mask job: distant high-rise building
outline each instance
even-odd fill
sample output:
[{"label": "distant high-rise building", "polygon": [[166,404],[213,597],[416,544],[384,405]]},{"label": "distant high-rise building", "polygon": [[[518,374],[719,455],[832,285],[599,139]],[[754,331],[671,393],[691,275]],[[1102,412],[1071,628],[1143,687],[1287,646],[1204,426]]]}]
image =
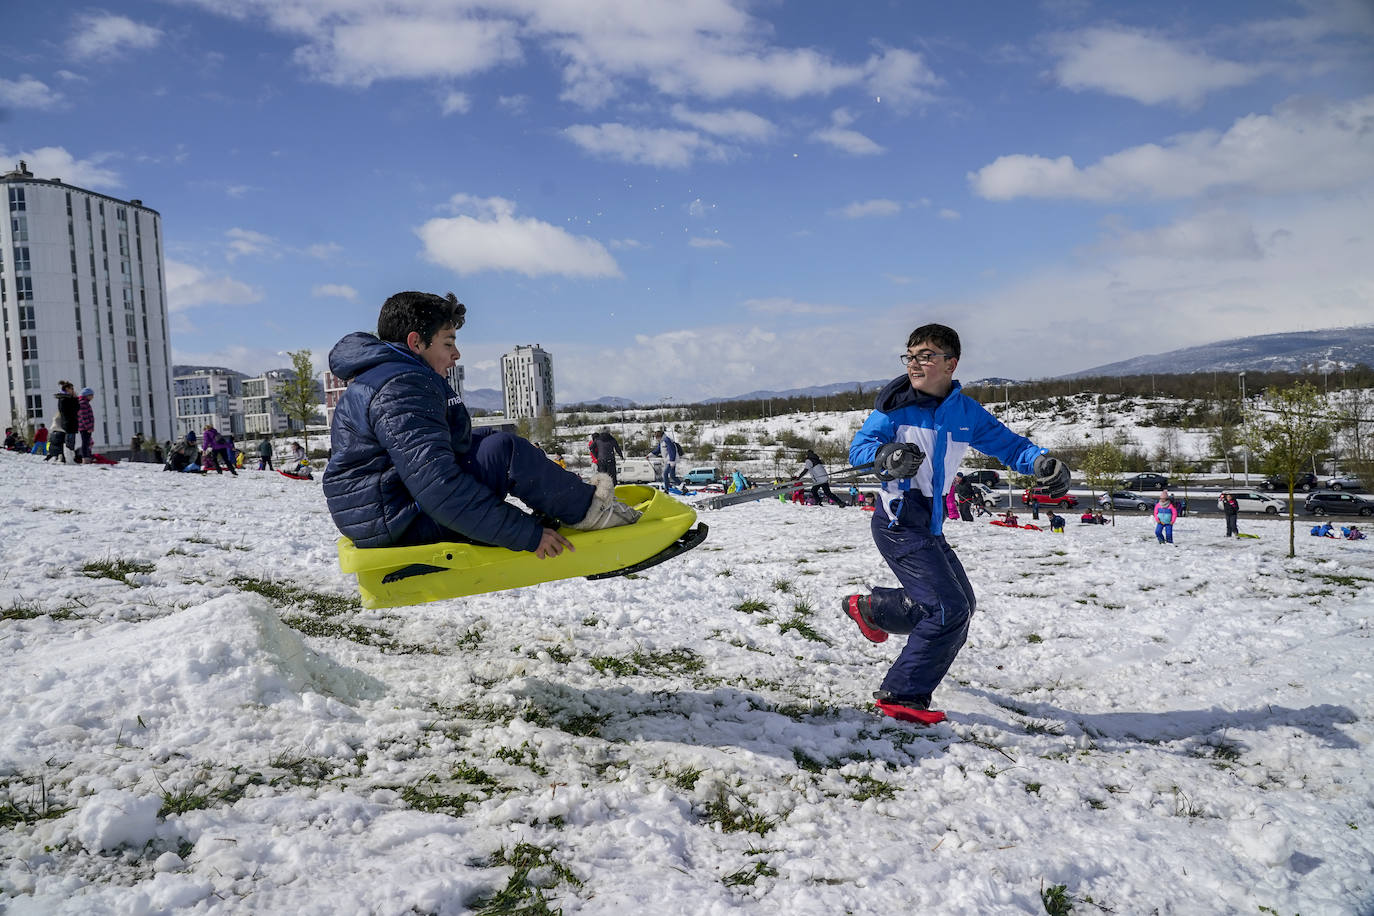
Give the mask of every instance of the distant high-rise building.
[{"label": "distant high-rise building", "polygon": [[207,424],[226,436],[241,436],[245,433],[243,408],[241,373],[215,368],[203,368],[174,378],[176,411],[176,434],[179,438],[189,432],[199,436]]},{"label": "distant high-rise building", "polygon": [[555,407],[552,357],[537,344],[517,347],[502,357],[502,386],[506,418],[514,419],[527,418],[553,414]]},{"label": "distant high-rise building", "polygon": [[94,448],[126,446],[136,433],[150,440],[164,440],[175,434],[160,215],[136,199],[126,201],[33,175],[22,161],[14,170],[0,174],[0,187],[7,218],[0,221],[0,311],[3,315],[3,368],[7,399],[0,407],[9,416],[6,425],[46,423],[56,411],[57,383],[70,380],[76,389],[93,388]]},{"label": "distant high-rise building", "polygon": [[277,398],[283,385],[296,377],[294,371],[288,369],[268,370],[258,377],[242,379],[241,384],[244,434],[249,437],[268,437],[296,429],[297,423],[286,415],[279,404]]}]

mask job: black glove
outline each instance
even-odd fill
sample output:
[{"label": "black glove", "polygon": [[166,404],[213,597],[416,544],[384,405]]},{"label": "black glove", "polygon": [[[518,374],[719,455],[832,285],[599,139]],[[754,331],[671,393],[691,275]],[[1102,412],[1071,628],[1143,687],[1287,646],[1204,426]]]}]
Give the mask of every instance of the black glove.
[{"label": "black glove", "polygon": [[1070,485],[1070,469],[1064,462],[1043,453],[1034,460],[1033,471],[1035,478],[1035,487],[1044,489],[1049,496],[1057,498],[1067,493]]},{"label": "black glove", "polygon": [[913,443],[894,443],[885,444],[879,447],[875,455],[874,464],[874,471],[880,479],[890,480],[913,477],[924,460],[925,455],[919,447]]}]

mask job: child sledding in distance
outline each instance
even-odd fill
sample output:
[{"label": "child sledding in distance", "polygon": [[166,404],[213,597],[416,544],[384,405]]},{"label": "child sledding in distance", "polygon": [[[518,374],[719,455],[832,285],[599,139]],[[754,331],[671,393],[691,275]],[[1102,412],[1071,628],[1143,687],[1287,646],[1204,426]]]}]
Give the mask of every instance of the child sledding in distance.
[{"label": "child sledding in distance", "polygon": [[1015,434],[964,393],[953,377],[962,350],[955,330],[936,323],[914,329],[900,358],[908,371],[885,386],[876,399],[876,408],[852,440],[849,457],[852,466],[875,465],[883,490],[870,527],[878,549],[902,587],[873,589],[872,593],[845,596],[842,608],[869,641],[881,644],[890,634],[907,635],[907,642],[874,695],[881,712],[907,721],[938,722],[944,714],[930,709],[932,697],[966,639],[976,600],[964,568],[942,534],[944,497],[969,446],[992,456],[1019,473],[1035,475],[1035,484],[1056,497],[1068,491],[1070,473],[1068,467],[1025,438]]},{"label": "child sledding in distance", "polygon": [[[335,525],[359,547],[366,548],[460,540],[532,552],[542,560],[574,546],[552,526],[561,523],[585,531],[635,523],[640,513],[616,500],[610,479],[603,476],[593,485],[554,463],[527,440],[508,433],[473,429],[467,408],[446,381],[445,372],[457,362],[456,332],[464,323],[466,308],[454,296],[402,291],[386,300],[379,314],[377,335],[359,332],[344,336],[329,354],[331,372],[350,383],[339,401],[332,428],[332,454],[323,477],[324,494]],[[549,520],[533,517],[505,500],[512,494]]]}]

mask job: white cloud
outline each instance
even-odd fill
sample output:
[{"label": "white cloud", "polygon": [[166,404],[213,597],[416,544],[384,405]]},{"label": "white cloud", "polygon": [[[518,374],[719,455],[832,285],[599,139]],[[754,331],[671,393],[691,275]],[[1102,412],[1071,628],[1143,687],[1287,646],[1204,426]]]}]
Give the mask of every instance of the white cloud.
[{"label": "white cloud", "polygon": [[471,99],[468,94],[460,91],[448,91],[441,99],[441,115],[446,116],[456,113],[465,114],[471,110]]},{"label": "white cloud", "polygon": [[110,189],[122,187],[122,182],[118,174],[102,165],[105,160],[111,158],[110,154],[98,154],[90,159],[78,160],[62,147],[44,147],[28,151],[10,152],[0,145],[0,163],[16,163],[21,160],[26,162],[30,171],[38,178],[61,179],[66,183],[92,189]]},{"label": "white cloud", "polygon": [[1263,73],[1262,68],[1214,58],[1201,51],[1142,30],[1117,27],[1097,27],[1058,36],[1052,42],[1052,48],[1059,58],[1054,74],[1062,86],[1077,91],[1094,90],[1125,97],[1150,105],[1170,103],[1191,107],[1198,105],[1208,93],[1249,83]]},{"label": "white cloud", "polygon": [[1104,249],[1135,257],[1152,257],[1191,260],[1260,259],[1262,252],[1251,220],[1243,214],[1218,210],[1187,217],[1162,227],[1148,230],[1131,230],[1113,221],[1108,224],[1113,236],[1102,244]]},{"label": "white cloud", "polygon": [[691,237],[688,241],[688,246],[696,248],[727,248],[731,247],[728,243],[721,239],[716,238],[696,237]]},{"label": "white cloud", "polygon": [[63,101],[62,94],[52,89],[40,80],[26,74],[16,80],[0,79],[0,107],[7,106],[17,108],[50,109],[58,107]]},{"label": "white cloud", "polygon": [[849,125],[854,122],[855,116],[845,108],[834,109],[831,116],[832,122],[830,127],[814,131],[809,137],[814,141],[824,143],[852,155],[875,155],[885,152],[885,148],[860,132],[850,129]]},{"label": "white cloud", "polygon": [[202,269],[183,262],[166,259],[166,270],[168,307],[171,312],[178,312],[204,304],[233,305],[245,305],[258,302],[264,297],[261,290],[227,276],[212,276]]},{"label": "white cloud", "polygon": [[687,212],[691,217],[700,219],[705,217],[708,213],[716,208],[715,204],[707,204],[700,198],[696,198],[687,206]]},{"label": "white cloud", "polygon": [[277,254],[277,241],[272,237],[256,231],[237,228],[232,228],[225,233],[229,239],[227,257],[231,262],[242,256],[265,254],[273,255]]},{"label": "white cloud", "polygon": [[787,48],[768,40],[774,29],[768,21],[749,15],[743,4],[719,0],[685,3],[627,3],[622,0],[490,0],[484,3],[440,3],[433,0],[391,0],[387,4],[322,2],[316,0],[270,3],[260,0],[188,0],[212,12],[238,18],[262,17],[274,29],[304,39],[295,58],[315,76],[327,82],[366,85],[376,80],[450,78],[487,72],[523,59],[527,45],[562,66],[563,99],[588,107],[601,105],[635,83],[676,98],[696,97],[713,100],[748,94],[763,94],[785,99],[824,95],[844,88],[861,89],[902,105],[924,100],[939,81],[916,51],[883,47],[861,61],[844,62],[812,48]]},{"label": "white cloud", "polygon": [[127,17],[103,12],[92,12],[76,15],[74,26],[75,33],[67,42],[67,50],[75,59],[106,58],[116,56],[126,50],[145,50],[155,47],[160,41],[163,34],[160,29],[138,23]]},{"label": "white cloud", "polygon": [[589,153],[633,164],[672,168],[686,168],[698,155],[714,160],[726,159],[726,150],[694,131],[663,129],[634,128],[620,123],[605,123],[598,125],[574,125],[563,130],[563,135]]},{"label": "white cloud", "polygon": [[880,216],[892,216],[902,211],[902,204],[896,201],[879,198],[852,202],[834,212],[841,217],[848,219],[856,219]]},{"label": "white cloud", "polygon": [[621,273],[614,259],[601,243],[588,237],[574,235],[554,225],[531,218],[516,218],[514,202],[496,197],[483,199],[459,193],[449,201],[457,216],[430,220],[414,230],[424,245],[423,255],[426,260],[464,276],[487,270],[519,272],[528,276],[559,275],[574,277],[620,277]]},{"label": "white cloud", "polygon": [[312,244],[305,249],[305,253],[309,256],[321,260],[327,260],[337,255],[343,250],[342,246],[337,243],[332,242]]},{"label": "white cloud", "polygon": [[677,120],[710,134],[733,140],[755,142],[766,142],[777,134],[777,127],[767,119],[747,111],[736,109],[714,112],[694,111],[681,104],[675,104],[671,110],[672,116]]},{"label": "white cloud", "polygon": [[608,242],[608,246],[613,250],[634,250],[643,249],[647,247],[641,242],[635,239],[629,238],[624,239],[613,239]]},{"label": "white cloud", "polygon": [[1094,164],[1080,169],[1068,155],[1055,158],[1020,154],[1004,156],[968,176],[972,189],[984,199],[1003,200],[1027,197],[1111,200],[1140,195],[1159,198],[1184,198],[1227,187],[1264,194],[1345,188],[1374,176],[1374,99],[1373,95],[1346,101],[1325,103],[1295,99],[1277,106],[1272,115],[1249,115],[1239,119],[1225,133],[1209,130],[1175,136],[1164,145],[1145,144],[1110,155]]},{"label": "white cloud", "polygon": [[831,315],[855,312],[854,307],[838,305],[801,302],[785,297],[746,299],[742,304],[749,311],[765,314],[822,315]]},{"label": "white cloud", "polygon": [[939,210],[937,215],[941,219],[953,221],[961,219],[961,214],[956,210],[949,208],[943,208]]},{"label": "white cloud", "polygon": [[920,54],[904,49],[886,49],[883,54],[871,57],[865,66],[865,81],[868,89],[882,101],[904,107],[909,105],[933,100],[932,88],[943,83],[926,64]]},{"label": "white cloud", "polygon": [[328,24],[321,22],[309,27],[315,42],[296,51],[296,59],[326,83],[366,86],[377,80],[401,79],[452,78],[475,74],[521,59],[516,22],[492,17],[466,19],[429,13],[424,4],[402,4],[381,14],[330,11]]},{"label": "white cloud", "polygon": [[343,284],[320,284],[312,287],[311,294],[316,297],[334,297],[346,299],[352,301],[356,301],[358,293],[353,287]]},{"label": "white cloud", "polygon": [[497,101],[500,106],[513,114],[522,114],[527,110],[531,102],[530,96],[522,94],[517,94],[506,96],[499,96]]}]

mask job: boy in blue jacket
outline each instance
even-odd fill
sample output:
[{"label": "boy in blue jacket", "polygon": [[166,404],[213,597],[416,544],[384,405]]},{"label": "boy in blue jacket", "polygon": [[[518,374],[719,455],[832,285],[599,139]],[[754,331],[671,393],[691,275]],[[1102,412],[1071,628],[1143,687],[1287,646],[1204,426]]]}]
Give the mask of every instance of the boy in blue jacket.
[{"label": "boy in blue jacket", "polygon": [[380,311],[377,336],[361,332],[347,335],[330,352],[330,370],[349,384],[339,402],[332,425],[332,453],[322,481],[328,507],[338,529],[362,549],[461,540],[532,552],[541,558],[556,556],[573,545],[555,530],[505,500],[512,494],[550,521],[586,531],[634,523],[640,514],[615,499],[610,479],[598,481],[596,487],[558,466],[526,439],[499,431],[473,429],[468,411],[445,377],[460,355],[454,339],[467,310],[450,292],[446,297],[420,292],[401,292],[389,298]]},{"label": "boy in blue jacket", "polygon": [[879,644],[891,634],[908,635],[907,643],[874,694],[879,710],[898,719],[928,722],[942,721],[944,714],[930,710],[932,695],[965,642],[976,599],[962,565],[942,534],[945,496],[970,445],[1022,474],[1035,474],[1036,482],[1056,496],[1068,492],[1070,469],[1024,437],[1019,437],[963,392],[953,375],[962,351],[956,331],[937,323],[915,328],[901,357],[907,373],[891,381],[878,396],[874,411],[853,438],[848,459],[853,466],[874,465],[883,487],[871,525],[876,546],[902,587],[874,589],[871,595],[848,595],[844,600],[844,612],[855,621],[864,637]]}]

